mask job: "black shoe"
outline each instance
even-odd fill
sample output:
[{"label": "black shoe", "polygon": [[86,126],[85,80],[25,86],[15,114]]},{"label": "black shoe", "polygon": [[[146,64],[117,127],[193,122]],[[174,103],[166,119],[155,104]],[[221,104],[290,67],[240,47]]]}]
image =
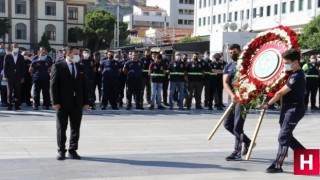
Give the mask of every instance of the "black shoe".
[{"label": "black shoe", "polygon": [[231,155],[225,158],[226,161],[241,161],[242,159],[240,154],[235,152],[234,151]]},{"label": "black shoe", "polygon": [[101,108],[101,110],[106,110],[106,106],[104,105],[102,105]]},{"label": "black shoe", "polygon": [[119,107],[123,107],[123,102],[119,102]]},{"label": "black shoe", "polygon": [[26,105],[28,106],[32,106],[32,103],[31,102],[27,102]]},{"label": "black shoe", "polygon": [[200,110],[204,108],[200,106],[195,108],[199,110],[200,108]]},{"label": "black shoe", "polygon": [[3,103],[2,102],[1,107],[8,107],[8,104],[7,103]]},{"label": "black shoe", "polygon": [[68,158],[73,159],[80,160],[81,158],[82,157],[78,155],[76,151],[69,151],[69,153]]},{"label": "black shoe", "polygon": [[217,110],[225,110],[220,106],[219,107],[218,105]]},{"label": "black shoe", "polygon": [[59,152],[56,158],[58,160],[65,160],[65,152]]},{"label": "black shoe", "polygon": [[116,107],[113,107],[112,110],[120,110]]},{"label": "black shoe", "polygon": [[136,109],[140,110],[144,110],[145,109],[141,106],[137,106]]},{"label": "black shoe", "polygon": [[271,166],[266,169],[266,173],[282,173],[283,171],[282,167],[278,168],[277,169],[275,164],[272,164]]},{"label": "black shoe", "polygon": [[191,107],[187,107],[186,110],[191,110]]},{"label": "black shoe", "polygon": [[13,106],[9,104],[7,108],[7,110],[12,110],[12,108]]},{"label": "black shoe", "polygon": [[46,110],[50,110],[49,106],[45,106],[44,109]]},{"label": "black shoe", "polygon": [[319,110],[319,107],[315,106],[313,106],[312,105],[311,110]]},{"label": "black shoe", "polygon": [[92,105],[91,110],[96,110],[95,106],[93,106]]},{"label": "black shoe", "polygon": [[34,104],[33,109],[34,110],[38,110],[38,106],[35,106]]},{"label": "black shoe", "polygon": [[162,103],[166,106],[168,106],[170,105],[166,102]]},{"label": "black shoe", "polygon": [[[243,147],[242,155],[245,156],[248,152],[248,150],[250,146],[251,141],[249,144],[244,144],[244,149]],[[256,145],[256,144],[255,142],[253,145],[253,149]]]},{"label": "black shoe", "polygon": [[222,107],[227,107],[223,104],[219,105]]},{"label": "black shoe", "polygon": [[180,106],[182,107],[179,107],[179,110],[185,110],[184,107]]},{"label": "black shoe", "polygon": [[154,109],[154,105],[150,105],[149,109],[152,110]]},{"label": "black shoe", "polygon": [[163,106],[161,105],[157,107],[159,108],[157,109],[163,110],[167,109]]},{"label": "black shoe", "polygon": [[20,110],[22,109],[18,106],[15,106],[15,110]]},{"label": "black shoe", "polygon": [[213,110],[213,108],[211,107],[209,107],[208,110]]}]

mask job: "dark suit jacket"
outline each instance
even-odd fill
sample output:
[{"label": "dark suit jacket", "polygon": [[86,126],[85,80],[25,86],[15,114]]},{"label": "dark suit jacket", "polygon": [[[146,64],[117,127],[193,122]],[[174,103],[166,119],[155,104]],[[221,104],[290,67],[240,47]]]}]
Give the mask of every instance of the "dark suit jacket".
[{"label": "dark suit jacket", "polygon": [[6,78],[10,81],[12,79],[17,78],[19,79],[24,78],[24,57],[22,55],[18,54],[17,61],[15,64],[13,55],[7,55],[5,56],[4,65],[4,73]]},{"label": "dark suit jacket", "polygon": [[77,71],[76,76],[77,74],[75,81],[72,77],[66,61],[62,61],[59,63],[55,64],[52,66],[50,86],[51,86],[50,91],[53,105],[58,104],[60,104],[61,108],[65,109],[69,109],[71,107],[74,96],[73,92],[75,92],[76,100],[77,100],[77,104],[81,107],[84,105],[88,105],[88,93],[86,79],[84,73],[84,69],[82,65],[78,64],[76,64]]}]

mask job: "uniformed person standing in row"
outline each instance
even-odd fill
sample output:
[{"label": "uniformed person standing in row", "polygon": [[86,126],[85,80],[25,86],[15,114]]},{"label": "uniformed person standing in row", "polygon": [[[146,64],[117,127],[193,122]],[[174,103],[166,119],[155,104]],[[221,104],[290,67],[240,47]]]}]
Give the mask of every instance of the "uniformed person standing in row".
[{"label": "uniformed person standing in row", "polygon": [[52,64],[50,62],[49,58],[47,57],[47,53],[45,49],[41,49],[43,50],[39,51],[38,59],[33,61],[29,69],[30,74],[32,75],[32,79],[34,88],[33,95],[34,100],[33,109],[38,111],[38,107],[40,106],[40,93],[42,90],[43,102],[43,107],[44,109],[49,110],[50,102],[50,73]]},{"label": "uniformed person standing in row", "polygon": [[[102,91],[101,93],[102,89],[102,77],[101,72],[98,71],[100,66],[100,61],[101,61],[100,57],[100,53],[99,52],[95,52],[93,55],[93,56],[95,67],[96,72],[95,70],[94,87],[93,89],[94,93],[94,103],[98,98],[99,103],[101,103]],[[98,96],[96,96],[95,91],[96,93],[96,88],[98,91]]]},{"label": "uniformed person standing in row", "polygon": [[25,51],[20,54],[24,56],[24,71],[25,76],[24,83],[22,83],[21,99],[21,103],[25,102],[27,106],[32,106],[31,99],[30,101],[31,97],[32,81],[32,77],[30,73],[29,74],[29,69],[31,65],[32,61],[32,57],[31,59],[32,54],[29,54],[29,53]]},{"label": "uniformed person standing in row", "polygon": [[152,59],[150,50],[145,50],[144,55],[140,60],[143,64],[142,83],[141,101],[143,103],[144,90],[146,89],[146,99],[148,104],[151,104],[151,83],[149,73],[149,68],[152,63],[153,63],[153,59]]},{"label": "uniformed person standing in row", "polygon": [[162,109],[160,110],[167,109],[161,105],[161,93],[163,85],[165,73],[165,66],[162,61],[162,55],[158,54],[157,56],[157,60],[150,65],[149,70],[149,76],[151,76],[152,88],[151,104],[149,109],[151,110],[154,109],[155,101],[157,101],[157,103],[158,109]]},{"label": "uniformed person standing in row", "polygon": [[[228,161],[237,161],[242,160],[241,155],[242,146],[242,142],[244,142],[244,148],[242,154],[242,155],[246,155],[248,151],[251,141],[245,134],[243,129],[245,121],[245,117],[243,117],[242,113],[244,110],[242,106],[238,104],[232,109],[233,110],[229,113],[228,113],[224,122],[224,126],[229,132],[235,136],[234,151],[229,156],[225,158]],[[226,66],[224,70],[223,80],[223,84],[224,88],[230,97],[232,102],[235,102],[234,85],[235,81],[235,77],[236,71],[235,71],[238,59],[239,56],[241,52],[240,45],[236,44],[231,44],[229,47],[228,52],[231,57],[232,61],[228,64]]]},{"label": "uniformed person standing in row", "polygon": [[170,110],[173,110],[174,102],[174,95],[177,89],[178,93],[178,102],[179,110],[184,110],[183,106],[184,94],[184,88],[185,84],[184,82],[186,74],[186,66],[184,62],[182,60],[181,54],[178,52],[176,52],[175,55],[175,61],[170,63],[168,70],[169,71],[170,79],[170,91],[169,100]]},{"label": "uniformed person standing in row", "polygon": [[95,79],[94,74],[96,70],[95,63],[94,65],[94,61],[91,57],[91,51],[88,49],[84,49],[82,53],[82,58],[79,63],[81,66],[82,64],[85,71],[85,76],[87,84],[88,95],[89,101],[89,105],[92,110],[95,110],[94,99],[94,81]]},{"label": "uniformed person standing in row", "polygon": [[[168,94],[169,80],[168,73],[165,73],[165,75],[163,85],[163,102],[165,106],[169,106],[168,101]],[[165,51],[161,51],[160,53],[162,56],[162,62],[164,65],[165,70],[167,70],[168,67],[170,63],[170,60],[167,58],[166,53]]]},{"label": "uniformed person standing in row", "polygon": [[206,51],[205,50],[203,59],[201,61],[202,66],[204,70],[203,80],[204,92],[205,92],[204,97],[204,107],[208,107],[209,97],[209,91],[210,83],[213,83],[213,81],[209,81],[209,77],[211,72],[210,65],[212,61],[210,60],[209,53],[210,52]]},{"label": "uniformed person standing in row", "polygon": [[6,107],[8,106],[7,101],[7,92],[6,81],[4,81],[4,58],[6,54],[6,52],[4,48],[4,45],[2,44],[0,44],[0,83],[1,99],[1,107]]},{"label": "uniformed person standing in row", "polygon": [[102,74],[102,101],[101,110],[105,110],[108,104],[109,101],[113,110],[118,110],[117,101],[118,103],[119,89],[118,91],[119,85],[119,77],[121,69],[120,68],[120,63],[114,59],[114,52],[112,51],[106,51],[107,55],[107,59],[106,57],[101,63],[99,70]]},{"label": "uniformed person standing in row", "polygon": [[300,120],[304,117],[305,113],[304,100],[304,93],[306,88],[304,84],[306,83],[304,71],[301,68],[299,64],[300,56],[300,52],[294,49],[290,49],[284,52],[282,56],[284,60],[285,64],[285,71],[293,71],[293,73],[288,79],[288,81],[284,87],[279,91],[275,95],[271,100],[262,106],[264,108],[275,103],[283,97],[283,105],[281,111],[279,123],[280,123],[280,132],[278,138],[279,146],[277,155],[275,160],[272,164],[266,171],[268,173],[276,173],[283,172],[282,167],[283,163],[288,151],[289,146],[292,150],[301,149],[306,149],[293,135],[293,131],[296,127]]},{"label": "uniformed person standing in row", "polygon": [[198,53],[194,53],[192,62],[189,62],[187,67],[188,77],[188,92],[187,105],[187,109],[190,110],[193,96],[195,97],[196,105],[195,104],[196,109],[203,109],[201,105],[201,97],[203,86],[202,80],[204,72],[204,68],[198,58]]},{"label": "uniformed person standing in row", "polygon": [[130,110],[132,106],[132,96],[135,95],[136,110],[137,109],[144,110],[143,105],[141,101],[141,97],[142,83],[142,75],[143,65],[141,61],[139,61],[138,56],[138,52],[134,51],[131,53],[132,59],[132,60],[127,61],[124,67],[124,71],[127,75],[127,110]]},{"label": "uniformed person standing in row", "polygon": [[223,110],[224,105],[223,102],[223,71],[225,66],[225,62],[221,59],[221,54],[219,53],[215,53],[213,57],[214,60],[213,61],[211,65],[212,74],[213,72],[214,74],[214,79],[215,77],[214,84],[215,84],[214,86],[216,90],[215,91],[215,103],[214,107],[216,107],[218,111],[219,110]]},{"label": "uniformed person standing in row", "polygon": [[[319,110],[319,109],[316,105],[316,97],[318,89],[319,84],[319,67],[317,63],[316,62],[317,60],[315,55],[312,55],[310,58],[310,62],[304,65],[302,69],[305,71],[306,75],[306,86],[305,105],[306,109],[308,106],[309,101],[309,97],[310,97],[311,105],[311,109],[315,110]],[[311,98],[310,96],[311,93]]]},{"label": "uniformed person standing in row", "polygon": [[123,104],[124,92],[126,88],[127,76],[124,72],[123,69],[125,64],[129,59],[129,57],[127,53],[125,52],[127,51],[122,51],[122,52],[119,63],[120,63],[120,68],[121,70],[119,78],[119,98],[118,103],[119,101],[119,107],[123,107]]}]

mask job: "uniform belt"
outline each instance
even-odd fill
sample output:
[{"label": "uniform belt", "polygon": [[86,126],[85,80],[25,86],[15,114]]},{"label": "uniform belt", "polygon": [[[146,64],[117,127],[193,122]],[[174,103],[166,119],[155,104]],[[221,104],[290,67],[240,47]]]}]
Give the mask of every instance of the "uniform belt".
[{"label": "uniform belt", "polygon": [[148,70],[143,70],[144,73],[148,73],[150,71]]},{"label": "uniform belt", "polygon": [[184,72],[170,72],[170,75],[184,75]]},{"label": "uniform belt", "polygon": [[209,75],[213,76],[217,76],[219,74],[215,73],[209,73]]},{"label": "uniform belt", "polygon": [[160,77],[164,77],[164,74],[160,74],[152,73],[151,76]]},{"label": "uniform belt", "polygon": [[318,75],[306,75],[307,78],[318,78],[320,76]]},{"label": "uniform belt", "polygon": [[200,75],[204,75],[202,73],[194,72],[189,72],[188,75],[195,75],[193,76]]}]

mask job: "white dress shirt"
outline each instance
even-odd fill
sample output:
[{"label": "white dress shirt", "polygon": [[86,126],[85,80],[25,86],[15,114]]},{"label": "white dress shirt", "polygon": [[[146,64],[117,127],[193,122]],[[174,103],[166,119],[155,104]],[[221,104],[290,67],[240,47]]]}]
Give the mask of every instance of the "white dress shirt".
[{"label": "white dress shirt", "polygon": [[17,55],[13,55],[14,63],[16,64],[18,56],[18,53]]},{"label": "white dress shirt", "polygon": [[69,68],[70,73],[72,76],[72,65],[70,64],[73,64],[74,69],[75,73],[75,77],[77,77],[77,70],[76,65],[72,62],[68,60],[66,60],[66,62]]}]

